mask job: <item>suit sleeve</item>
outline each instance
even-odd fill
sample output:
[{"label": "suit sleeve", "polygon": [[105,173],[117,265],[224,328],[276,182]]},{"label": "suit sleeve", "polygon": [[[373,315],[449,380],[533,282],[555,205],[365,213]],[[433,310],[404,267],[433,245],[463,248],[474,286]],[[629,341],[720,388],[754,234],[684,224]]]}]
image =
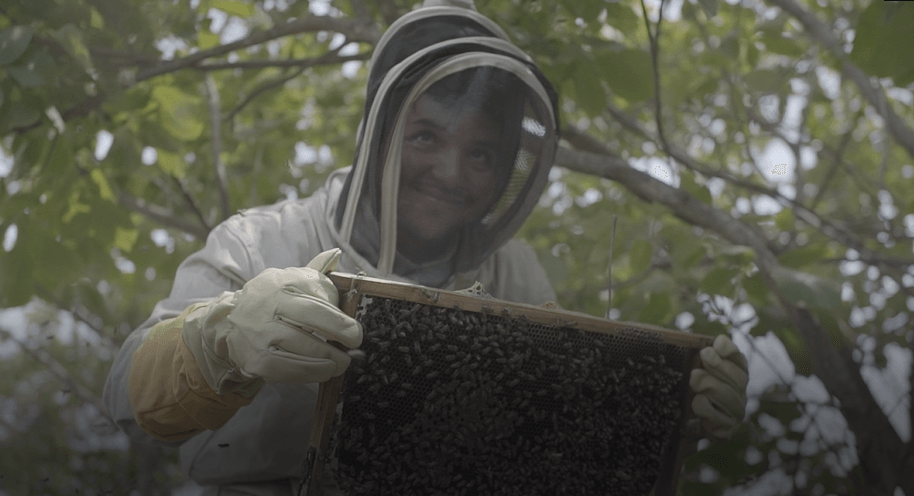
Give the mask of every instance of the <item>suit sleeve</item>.
[{"label": "suit sleeve", "polygon": [[143,443],[176,446],[202,430],[219,428],[242,406],[251,402],[259,384],[225,395],[216,395],[206,382],[183,338],[183,322],[194,311],[225,292],[240,289],[256,268],[245,243],[223,223],[211,232],[203,249],[190,256],[179,266],[170,296],[157,304],[150,318],[128,336],[114,360],[103,389],[103,399],[109,418],[132,439]]}]

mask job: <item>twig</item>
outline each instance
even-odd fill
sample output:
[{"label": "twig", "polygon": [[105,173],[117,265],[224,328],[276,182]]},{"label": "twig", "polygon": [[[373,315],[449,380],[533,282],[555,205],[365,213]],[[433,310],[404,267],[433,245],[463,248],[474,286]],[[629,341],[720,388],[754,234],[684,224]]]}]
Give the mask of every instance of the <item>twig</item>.
[{"label": "twig", "polygon": [[327,55],[313,58],[280,60],[254,60],[234,62],[217,62],[200,64],[193,68],[202,71],[230,70],[239,69],[285,68],[307,68],[322,65],[330,65],[354,61],[364,61],[370,58],[370,53],[361,53],[347,56],[340,56],[338,55],[331,57]]},{"label": "twig", "polygon": [[[846,132],[842,134],[841,139],[837,148],[834,152],[835,156],[832,161],[832,167],[827,171],[824,179],[819,187],[815,196],[810,203],[809,208],[814,210],[823,197],[825,192],[830,184],[837,170],[842,164],[844,151],[852,136],[855,126],[850,125]],[[864,109],[860,108],[855,117],[851,122],[856,122],[859,117],[863,115]]]},{"label": "twig", "polygon": [[871,77],[851,62],[844,51],[841,43],[830,26],[819,20],[815,14],[807,10],[793,0],[771,0],[772,3],[790,14],[802,24],[808,34],[826,47],[832,55],[842,62],[842,72],[852,80],[858,88],[860,92],[882,117],[885,121],[886,128],[899,144],[907,151],[910,156],[914,157],[914,131],[886,104],[884,95],[881,87],[874,87]]},{"label": "twig", "polygon": [[612,222],[612,228],[609,255],[608,273],[607,280],[608,299],[607,304],[607,309],[605,315],[606,320],[610,318],[610,312],[612,308],[612,293],[613,289],[612,278],[612,270],[613,260],[614,244],[617,221],[617,215],[613,213]]},{"label": "twig", "polygon": [[165,62],[153,67],[139,71],[134,81],[138,82],[186,68],[198,66],[201,62],[209,58],[229,53],[242,48],[263,43],[274,39],[305,32],[324,31],[331,31],[344,34],[349,41],[376,43],[380,37],[379,28],[373,23],[368,23],[361,19],[354,19],[342,17],[318,16],[309,16],[304,18],[293,20],[265,31],[255,32],[244,38],[235,42],[217,46],[177,59]]},{"label": "twig", "polygon": [[154,221],[164,226],[174,228],[194,236],[198,239],[205,240],[209,232],[208,226],[201,226],[199,223],[191,222],[177,215],[171,210],[162,206],[148,203],[143,199],[134,197],[126,192],[119,192],[118,199],[120,204],[132,210],[142,214]]},{"label": "twig", "polygon": [[275,88],[280,87],[290,80],[302,74],[306,70],[302,68],[287,75],[272,79],[265,82],[260,86],[256,88],[247,95],[244,100],[237,105],[226,117],[225,120],[229,122],[244,108],[255,99],[261,95]]},{"label": "twig", "polygon": [[8,330],[0,328],[0,334],[17,343],[23,351],[41,363],[52,373],[68,386],[83,402],[93,405],[100,412],[105,412],[106,410],[102,401],[93,391],[74,378],[66,368],[46,351],[38,349],[33,349],[23,342],[18,339]]},{"label": "twig", "polygon": [[359,54],[351,56],[339,56],[338,52],[345,43],[335,51],[310,59],[298,60],[299,64],[295,66],[299,69],[287,75],[281,76],[265,82],[254,90],[226,116],[225,120],[229,122],[244,108],[256,98],[270,90],[281,86],[290,80],[302,74],[307,68],[322,65],[348,61],[349,60],[364,60],[360,57],[368,58],[371,55],[365,54]]},{"label": "twig", "polygon": [[378,0],[378,5],[380,10],[383,17],[388,26],[392,24],[398,19],[401,15],[397,6],[394,0]]},{"label": "twig", "polygon": [[36,287],[38,293],[41,298],[51,303],[61,310],[67,311],[77,320],[89,327],[99,338],[104,346],[108,347],[109,350],[116,350],[120,347],[120,343],[109,333],[104,330],[104,328],[97,325],[79,311],[76,305],[72,306],[69,310],[65,310],[66,306],[62,301],[42,284],[37,284]]},{"label": "twig", "polygon": [[212,130],[213,163],[216,179],[216,183],[220,200],[221,216],[221,220],[226,220],[230,215],[230,205],[229,200],[226,169],[221,159],[222,148],[221,133],[220,100],[219,91],[212,75],[208,73],[204,77],[206,85]]},{"label": "twig", "polygon": [[666,148],[668,144],[663,130],[661,92],[658,63],[659,53],[659,40],[663,16],[663,11],[665,0],[660,0],[658,19],[654,31],[651,30],[647,11],[644,0],[640,0],[644,21],[645,27],[647,31],[650,45],[652,64],[652,73],[654,86],[655,114],[655,120],[658,134],[662,147]]},{"label": "twig", "polygon": [[197,218],[204,229],[208,232],[212,229],[196,202],[186,187],[183,181],[175,176],[171,176],[172,180],[179,189],[185,204],[187,205]]},{"label": "twig", "polygon": [[[893,266],[905,266],[914,264],[913,260],[885,256],[866,248],[865,244],[850,230],[840,227],[822,217],[808,207],[790,198],[784,196],[776,190],[738,178],[729,173],[715,171],[701,164],[690,156],[684,151],[673,145],[668,145],[663,150],[670,154],[680,163],[692,170],[710,177],[716,177],[725,180],[729,183],[757,193],[763,194],[787,204],[794,208],[798,218],[835,240],[860,252],[862,260],[872,264],[883,264]],[[657,139],[646,130],[633,118],[610,103],[606,108],[621,124],[657,144]],[[750,117],[756,117],[754,113],[750,113]]]},{"label": "twig", "polygon": [[[87,116],[93,111],[99,108],[104,101],[105,95],[101,92],[93,96],[87,97],[85,100],[61,113],[61,118],[65,123],[75,119]],[[45,117],[42,117],[31,124],[16,128],[11,129],[10,132],[14,133],[18,136],[42,125],[45,121]]]},{"label": "twig", "polygon": [[362,19],[371,19],[371,16],[366,4],[365,4],[364,0],[350,0],[350,4],[356,17]]},{"label": "twig", "polygon": [[753,248],[760,257],[770,257],[770,261],[774,264],[774,257],[767,246],[764,235],[757,226],[744,223],[704,203],[685,191],[675,188],[631,167],[623,158],[612,155],[601,155],[571,150],[561,145],[556,156],[556,164],[567,167],[573,170],[619,182],[635,195],[650,203],[659,202],[667,206],[679,218],[697,227],[702,227],[717,233],[736,244]]}]

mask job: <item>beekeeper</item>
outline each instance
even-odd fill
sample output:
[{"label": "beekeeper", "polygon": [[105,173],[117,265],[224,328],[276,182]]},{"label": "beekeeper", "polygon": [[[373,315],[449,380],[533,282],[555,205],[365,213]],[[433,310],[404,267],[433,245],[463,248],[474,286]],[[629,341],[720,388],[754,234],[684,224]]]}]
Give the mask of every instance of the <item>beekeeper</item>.
[{"label": "beekeeper", "polygon": [[[323,186],[311,197],[245,210],[212,229],[203,248],[180,264],[170,296],[158,303],[149,319],[129,335],[112,366],[104,390],[104,401],[114,422],[135,441],[179,446],[182,471],[210,494],[292,495],[297,489],[317,395],[317,384],[345,372],[351,358],[324,340],[358,348],[363,337],[360,325],[338,309],[337,290],[324,274],[333,269],[447,289],[462,289],[479,280],[495,298],[538,305],[556,297],[531,248],[512,237],[535,205],[545,185],[558,143],[557,93],[528,56],[512,45],[501,28],[474,10],[449,6],[429,6],[413,11],[392,24],[377,45],[371,61],[365,114],[359,129],[354,165],[332,172]],[[727,338],[700,353],[707,369],[691,379],[697,394],[694,407],[709,433],[724,436],[742,420],[745,404],[745,360]]]}]

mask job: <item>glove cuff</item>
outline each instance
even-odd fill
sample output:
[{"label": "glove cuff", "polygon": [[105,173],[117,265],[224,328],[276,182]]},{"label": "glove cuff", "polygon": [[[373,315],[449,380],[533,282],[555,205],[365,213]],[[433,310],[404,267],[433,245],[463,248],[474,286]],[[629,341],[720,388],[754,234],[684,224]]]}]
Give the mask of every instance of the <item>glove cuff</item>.
[{"label": "glove cuff", "polygon": [[228,349],[223,339],[218,339],[219,336],[226,336],[232,325],[227,318],[234,307],[236,295],[234,292],[224,292],[213,300],[193,305],[187,310],[183,326],[183,336],[185,343],[197,362],[205,380],[215,393],[220,395],[236,393],[246,398],[251,398],[258,392],[264,383],[263,379],[244,375],[230,360]]}]

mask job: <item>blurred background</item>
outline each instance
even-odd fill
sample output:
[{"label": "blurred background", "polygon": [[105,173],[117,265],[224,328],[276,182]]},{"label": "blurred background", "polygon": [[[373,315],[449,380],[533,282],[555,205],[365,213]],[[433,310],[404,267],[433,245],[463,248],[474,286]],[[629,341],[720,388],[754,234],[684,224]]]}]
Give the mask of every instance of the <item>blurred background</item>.
[{"label": "blurred background", "polygon": [[[728,333],[750,360],[749,403],[744,425],[728,443],[702,443],[684,467],[678,492],[685,495],[914,495],[911,398],[914,285],[914,90],[914,3],[839,0],[476,0],[478,10],[493,19],[541,66],[560,91],[564,140],[546,192],[519,235],[533,245],[566,309],[648,323],[712,335]],[[410,0],[118,0],[9,0],[0,5],[0,478],[0,495],[192,495],[197,491],[178,471],[176,451],[133,444],[105,419],[101,387],[120,343],[169,292],[176,265],[201,246],[210,229],[238,209],[311,195],[330,170],[349,164],[364,101],[365,63],[384,28],[415,5]],[[618,216],[610,281],[608,273],[613,214]]]}]

